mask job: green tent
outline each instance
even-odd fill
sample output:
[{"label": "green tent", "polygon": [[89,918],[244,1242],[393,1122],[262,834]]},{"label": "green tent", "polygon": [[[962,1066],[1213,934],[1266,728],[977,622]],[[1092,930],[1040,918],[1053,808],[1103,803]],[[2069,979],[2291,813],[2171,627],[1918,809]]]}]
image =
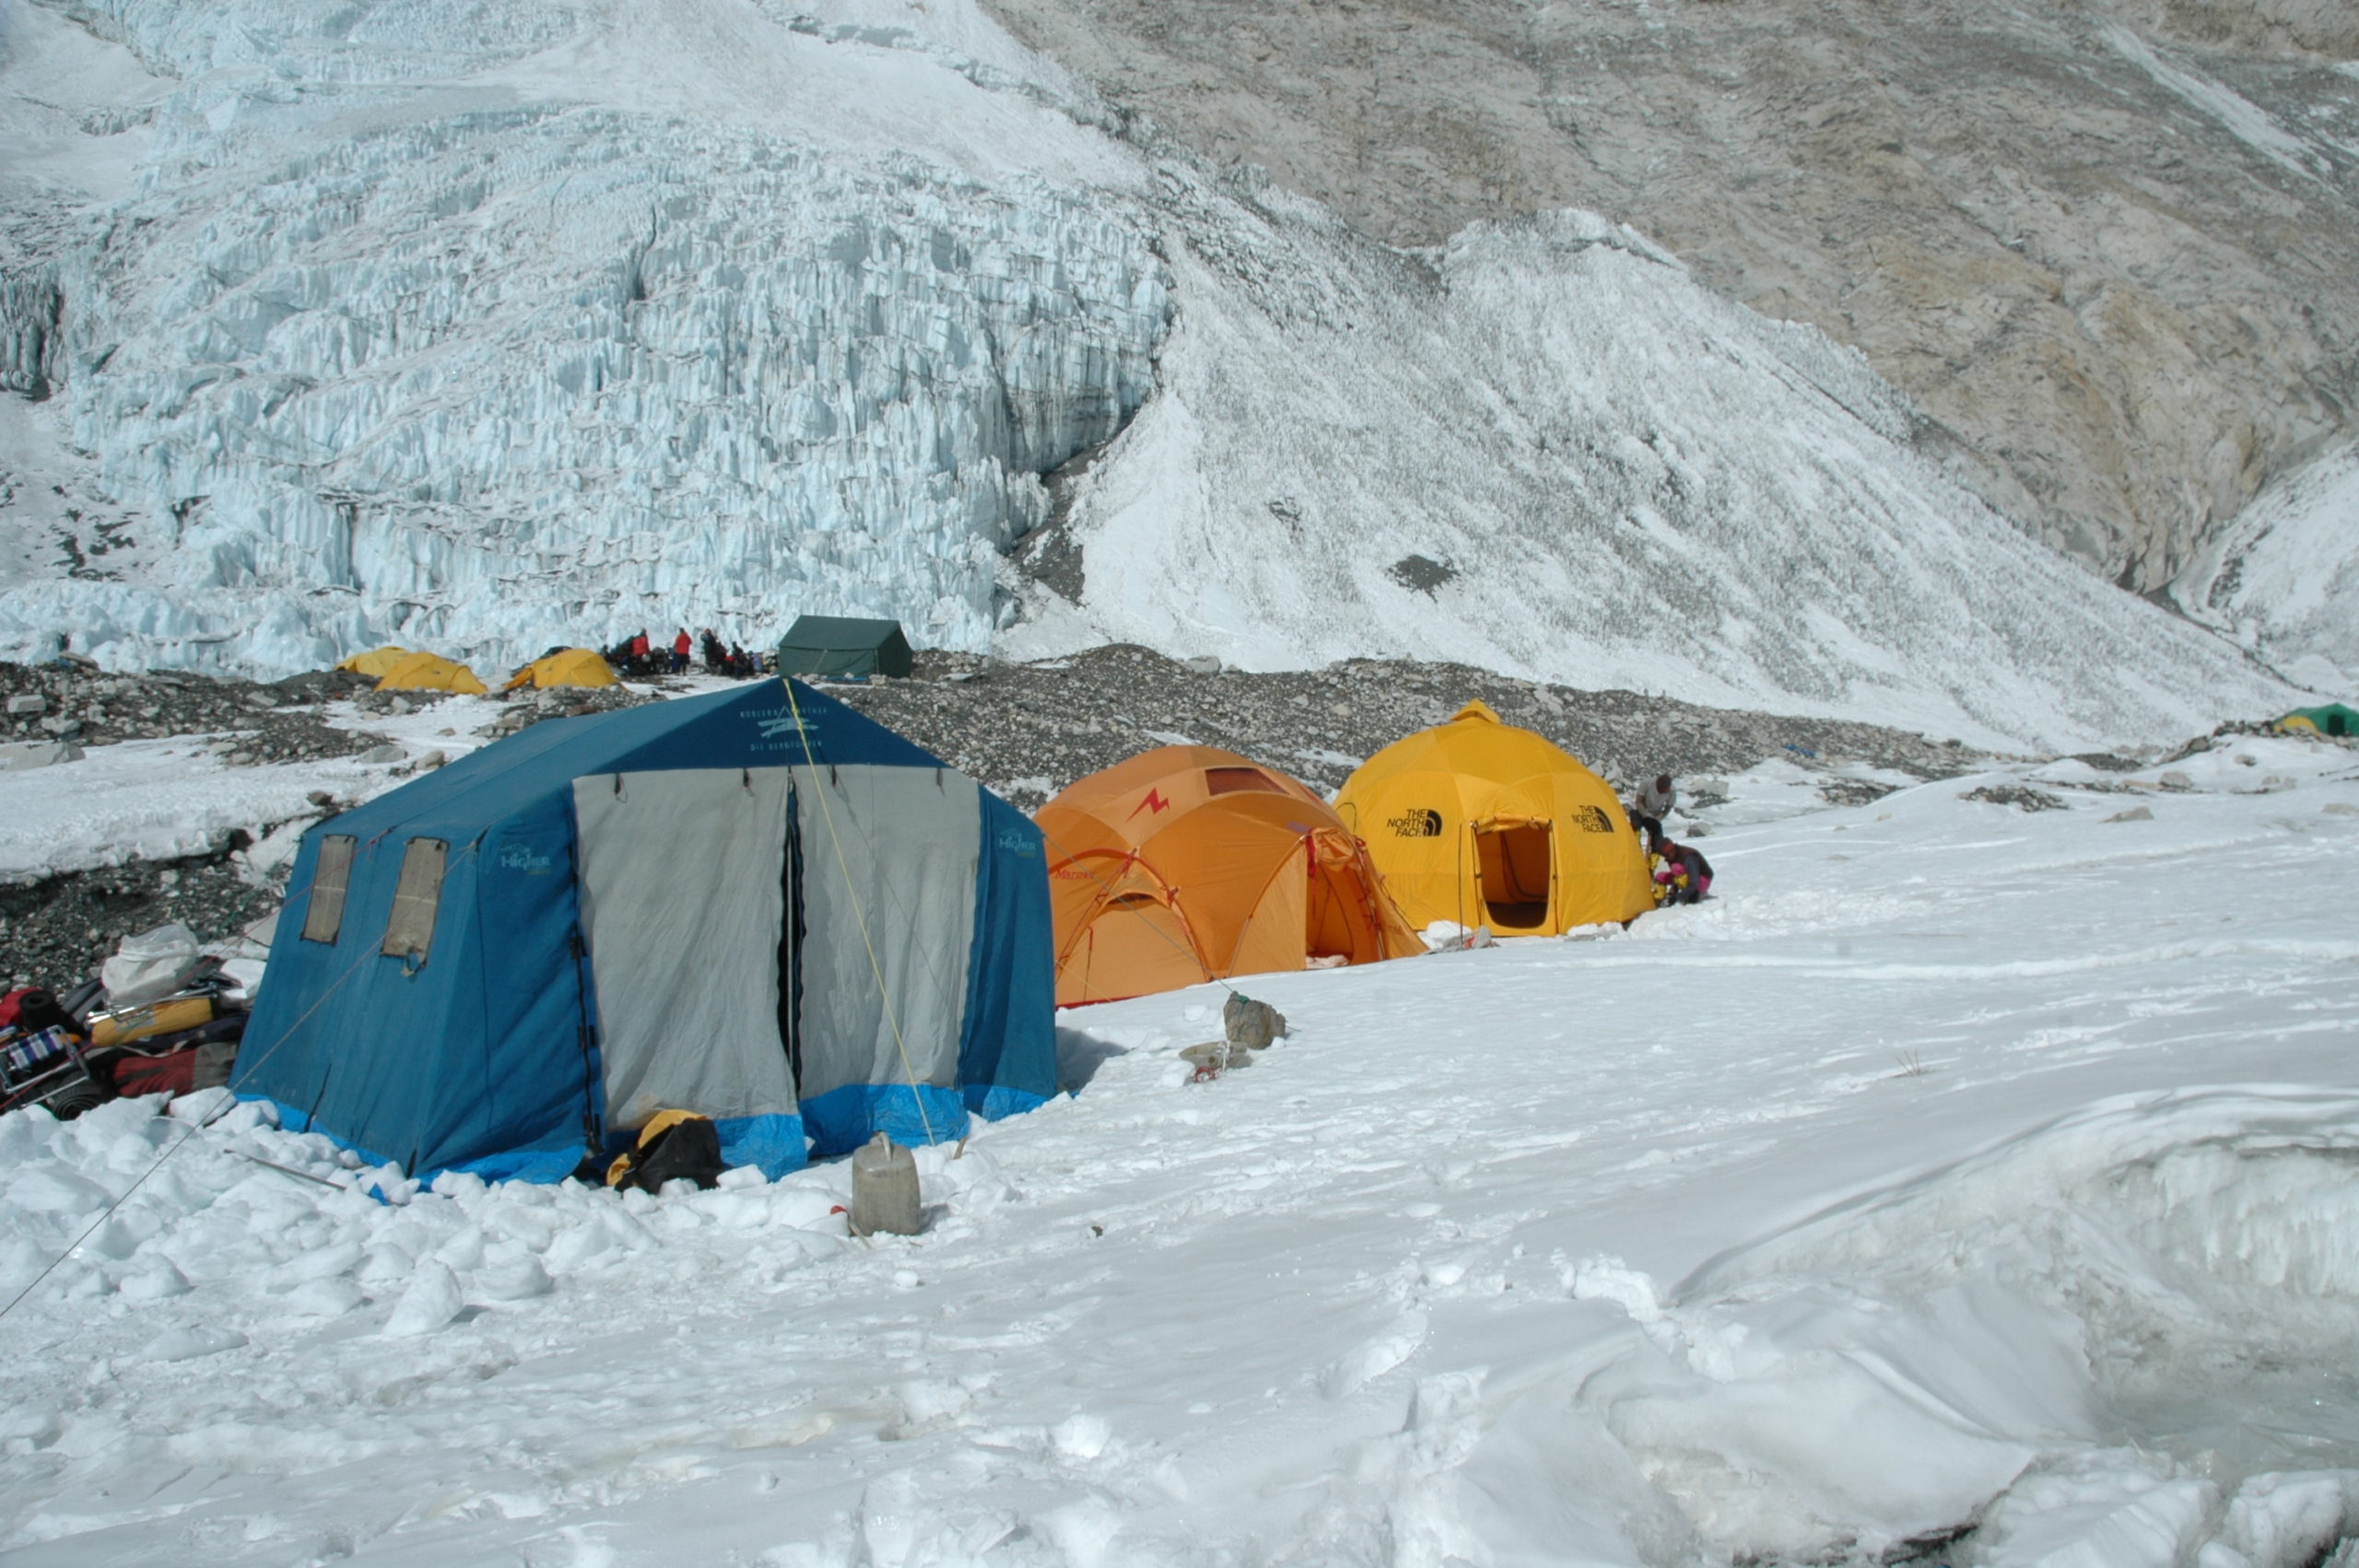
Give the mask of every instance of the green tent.
[{"label": "green tent", "polygon": [[877,674],[906,678],[912,673],[912,652],[897,620],[801,615],[778,646],[779,671],[782,674],[827,677],[862,677]]},{"label": "green tent", "polygon": [[2272,728],[2288,731],[2304,731],[2340,737],[2359,737],[2359,711],[2340,703],[2331,703],[2318,707],[2294,710],[2276,720]]}]

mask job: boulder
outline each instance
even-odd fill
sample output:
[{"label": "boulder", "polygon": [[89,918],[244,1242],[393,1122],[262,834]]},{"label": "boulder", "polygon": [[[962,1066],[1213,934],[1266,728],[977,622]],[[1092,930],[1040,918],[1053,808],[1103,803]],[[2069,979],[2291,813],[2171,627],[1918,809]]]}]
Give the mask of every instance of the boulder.
[{"label": "boulder", "polygon": [[54,739],[36,742],[0,743],[0,772],[27,770],[80,759],[84,755],[80,748],[66,741]]},{"label": "boulder", "polygon": [[1232,992],[1223,1011],[1226,1042],[1254,1049],[1263,1048],[1286,1034],[1286,1022],[1283,1014],[1269,1004]]}]

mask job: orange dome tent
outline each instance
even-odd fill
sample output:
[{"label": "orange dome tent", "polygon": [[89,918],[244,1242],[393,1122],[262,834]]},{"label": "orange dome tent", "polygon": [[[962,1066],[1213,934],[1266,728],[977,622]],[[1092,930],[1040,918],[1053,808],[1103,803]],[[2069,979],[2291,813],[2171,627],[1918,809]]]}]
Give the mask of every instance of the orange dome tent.
[{"label": "orange dome tent", "polygon": [[1293,778],[1225,750],[1168,745],[1080,780],[1043,806],[1034,817],[1046,839],[1058,965],[1057,1000],[1061,1006],[1155,993],[1235,975],[1303,969],[1320,959],[1360,965],[1424,952],[1423,944],[1398,911],[1358,840],[1318,796]]},{"label": "orange dome tent", "polygon": [[1376,754],[1346,780],[1335,802],[1340,819],[1366,837],[1371,855],[1410,921],[1485,925],[1503,934],[1556,934],[1585,924],[1629,920],[1655,907],[1645,855],[1614,790],[1567,753],[1532,731],[1506,724],[1482,701],[1470,701],[1447,723],[1407,736]]}]

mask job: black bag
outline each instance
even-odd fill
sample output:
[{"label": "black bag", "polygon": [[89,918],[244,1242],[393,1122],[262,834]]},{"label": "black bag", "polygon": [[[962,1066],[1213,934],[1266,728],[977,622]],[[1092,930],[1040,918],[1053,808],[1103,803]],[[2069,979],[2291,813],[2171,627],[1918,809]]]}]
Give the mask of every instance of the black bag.
[{"label": "black bag", "polygon": [[606,1184],[616,1188],[634,1187],[657,1193],[667,1181],[684,1178],[693,1180],[699,1188],[711,1189],[723,1168],[717,1129],[708,1117],[680,1114],[668,1120],[660,1117],[642,1133],[638,1146],[616,1160],[607,1171]]}]

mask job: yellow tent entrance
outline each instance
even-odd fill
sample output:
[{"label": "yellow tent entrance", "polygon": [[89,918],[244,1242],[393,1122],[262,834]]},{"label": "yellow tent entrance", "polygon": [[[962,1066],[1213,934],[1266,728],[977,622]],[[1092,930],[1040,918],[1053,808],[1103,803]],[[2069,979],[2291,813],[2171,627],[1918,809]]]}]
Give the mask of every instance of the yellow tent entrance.
[{"label": "yellow tent entrance", "polygon": [[1469,703],[1447,723],[1407,737],[1379,752],[1350,777],[1334,808],[1347,826],[1366,840],[1369,856],[1413,926],[1445,920],[1467,927],[1484,924],[1503,934],[1555,934],[1580,925],[1627,920],[1653,907],[1652,889],[1639,841],[1613,791],[1596,775],[1541,735],[1505,723],[1480,701]]}]

